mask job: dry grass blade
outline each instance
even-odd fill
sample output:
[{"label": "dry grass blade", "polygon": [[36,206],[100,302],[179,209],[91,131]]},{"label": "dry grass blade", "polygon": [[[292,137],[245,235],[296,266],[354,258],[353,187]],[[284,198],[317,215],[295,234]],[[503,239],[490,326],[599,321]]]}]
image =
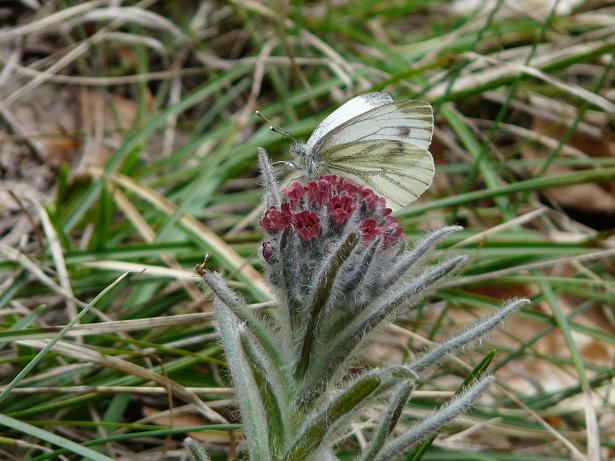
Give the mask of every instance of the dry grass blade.
[{"label": "dry grass blade", "polygon": [[108,7],[91,10],[71,20],[72,23],[79,24],[92,21],[111,20],[120,20],[123,22],[131,22],[151,28],[157,28],[168,31],[174,35],[177,40],[184,41],[188,40],[187,36],[174,24],[167,19],[159,15],[141,8],[131,7]]},{"label": "dry grass blade", "polygon": [[486,230],[453,245],[452,248],[458,248],[482,241],[493,235],[508,229],[518,226],[520,226],[546,213],[548,209],[544,207],[529,212],[523,215],[518,216],[518,217]]},{"label": "dry grass blade", "polygon": [[[201,68],[196,68],[162,71],[145,73],[116,77],[112,76],[102,77],[75,76],[69,75],[48,75],[43,72],[16,64],[12,66],[18,75],[30,77],[38,77],[44,74],[46,81],[53,83],[62,83],[72,85],[94,86],[98,87],[123,85],[137,83],[144,83],[161,80],[169,80],[178,77],[186,77],[203,75],[207,71]],[[157,51],[163,51],[158,49],[157,42],[148,41],[141,39],[140,42],[153,48],[156,47]],[[10,63],[8,60],[4,60],[0,55],[0,62],[5,63],[5,70]],[[111,33],[105,38],[113,39],[117,33]],[[130,42],[132,40],[127,39],[124,34],[124,41]]]},{"label": "dry grass blade", "polygon": [[[447,91],[454,92],[459,92],[470,91],[478,86],[483,86],[487,87],[493,82],[517,75],[518,70],[507,66],[503,66],[486,70],[463,76],[457,79],[452,88],[448,89],[448,83],[439,84],[427,92],[428,99],[436,99],[445,95]],[[615,40],[611,39],[606,41],[596,41],[577,44],[569,46],[564,49],[553,51],[536,56],[533,61],[534,66],[539,69],[544,67],[548,67],[554,63],[565,59],[570,56],[595,53],[597,51],[615,45]]]},{"label": "dry grass blade", "polygon": [[[68,331],[66,336],[71,337],[75,337],[118,332],[123,332],[144,330],[148,330],[154,328],[197,323],[204,323],[214,319],[213,313],[192,313],[190,314],[182,314],[170,316],[153,317],[142,319],[111,321],[87,324],[81,324]],[[37,333],[37,337],[41,335],[46,336],[52,336],[53,332],[61,330],[62,326],[53,326],[44,328],[50,332]]]},{"label": "dry grass blade", "polygon": [[[195,394],[176,382],[144,368],[117,357],[110,356],[106,356],[92,349],[63,341],[60,341],[51,348],[55,351],[82,361],[97,363],[102,366],[117,369],[123,373],[135,376],[147,381],[151,381],[164,387],[169,390],[176,396],[187,402],[195,405],[202,415],[210,421],[217,423],[228,423],[226,419],[210,408]],[[43,349],[48,346],[49,342],[42,340],[22,340],[20,343],[36,348]]]},{"label": "dry grass blade", "polygon": [[[167,387],[151,386],[91,386],[83,385],[81,386],[51,387],[47,386],[27,387],[18,387],[13,389],[12,392],[18,394],[56,393],[67,394],[103,393],[121,394],[124,393],[129,394],[133,393],[138,394],[166,395],[169,390]],[[213,388],[191,387],[185,387],[186,391],[196,394],[213,395],[231,395],[235,392],[233,388],[212,387]],[[4,389],[0,386],[0,390]]]},{"label": "dry grass blade", "polygon": [[[183,215],[179,218],[179,222],[190,232],[197,237],[228,263],[230,269],[244,279],[255,286],[266,298],[271,298],[271,293],[269,288],[265,284],[261,275],[241,257],[223,240],[215,233],[191,216],[187,215]],[[151,189],[144,187],[126,176],[118,175],[107,175],[107,179],[129,190],[156,207],[159,210],[170,216],[175,212],[176,206],[171,202]],[[90,174],[95,177],[102,178],[104,174],[102,170],[98,169],[91,169]]]},{"label": "dry grass blade", "polygon": [[520,72],[526,73],[570,94],[588,102],[602,109],[607,113],[615,113],[615,105],[606,99],[587,90],[577,85],[562,82],[534,67],[519,64],[503,62],[472,52],[468,54],[468,58],[479,61],[483,61],[501,67],[510,69],[510,73],[514,74]]},{"label": "dry grass blade", "polygon": [[517,398],[515,395],[507,390],[502,386],[496,383],[498,389],[519,406],[525,410],[530,416],[541,424],[553,437],[561,442],[569,451],[573,459],[584,461],[589,461],[587,457],[580,452],[574,444],[556,430],[534,411]]},{"label": "dry grass blade", "polygon": [[600,436],[600,432],[598,424],[598,418],[594,407],[591,389],[584,386],[583,393],[583,399],[586,419],[587,435],[587,443],[588,459],[591,461],[600,461],[601,457]]},{"label": "dry grass blade", "polygon": [[516,266],[483,274],[472,276],[461,277],[456,280],[445,282],[440,286],[447,288],[468,285],[487,280],[492,280],[505,275],[530,270],[556,266],[561,264],[600,259],[611,257],[615,255],[615,248],[606,250],[594,252],[577,256],[563,257],[550,260]]},{"label": "dry grass blade", "polygon": [[194,271],[158,266],[136,263],[132,263],[121,261],[100,260],[98,261],[86,262],[82,264],[87,267],[119,272],[124,272],[128,271],[135,272],[142,272],[144,276],[157,277],[166,277],[181,281],[197,282],[197,277]]},{"label": "dry grass blade", "polygon": [[69,274],[66,265],[62,248],[58,237],[52,225],[46,210],[38,203],[36,205],[43,229],[47,238],[49,249],[55,265],[60,286],[71,296],[66,299],[66,303],[69,319],[76,317],[77,311],[74,294],[70,282]]},{"label": "dry grass blade", "polygon": [[37,264],[25,255],[12,247],[0,243],[0,254],[2,254],[10,260],[16,262],[42,283],[56,293],[68,300],[79,302],[69,291],[55,283]]},{"label": "dry grass blade", "polygon": [[0,43],[6,42],[22,36],[38,32],[41,33],[47,33],[51,27],[63,24],[67,20],[75,16],[83,14],[100,6],[105,4],[106,2],[102,0],[95,0],[70,7],[44,17],[40,19],[9,30],[5,30],[0,36]]}]

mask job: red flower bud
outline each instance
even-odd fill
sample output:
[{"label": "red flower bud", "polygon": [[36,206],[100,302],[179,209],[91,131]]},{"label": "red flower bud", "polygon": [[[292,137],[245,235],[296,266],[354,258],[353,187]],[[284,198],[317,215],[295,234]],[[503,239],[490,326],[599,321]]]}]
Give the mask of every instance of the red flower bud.
[{"label": "red flower bud", "polygon": [[372,214],[375,210],[378,203],[378,197],[371,189],[367,188],[362,188],[359,194],[361,198],[361,202],[365,204],[367,212]]},{"label": "red flower bud", "polygon": [[274,254],[274,249],[272,243],[269,241],[263,241],[262,246],[261,253],[264,260],[270,264],[274,264],[276,262],[276,258]]},{"label": "red flower bud", "polygon": [[322,180],[326,181],[332,186],[336,186],[338,182],[338,177],[335,175],[322,175],[321,177],[320,175],[320,180]]},{"label": "red flower bud", "polygon": [[346,192],[349,196],[353,196],[359,192],[360,188],[356,183],[347,178],[341,178],[337,185],[338,193]]}]

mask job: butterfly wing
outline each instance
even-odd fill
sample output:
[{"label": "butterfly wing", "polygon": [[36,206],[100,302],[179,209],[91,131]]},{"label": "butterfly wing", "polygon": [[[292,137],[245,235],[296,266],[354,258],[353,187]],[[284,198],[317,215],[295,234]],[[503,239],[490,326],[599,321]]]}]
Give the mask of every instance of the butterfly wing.
[{"label": "butterfly wing", "polygon": [[310,137],[307,143],[308,150],[312,148],[324,137],[335,128],[347,122],[357,116],[373,109],[394,102],[389,94],[385,93],[372,92],[359,95],[346,102],[327,117],[319,124]]},{"label": "butterfly wing", "polygon": [[395,209],[406,206],[420,196],[430,186],[434,173],[434,165],[432,156],[427,150],[433,134],[433,112],[429,103],[422,101],[401,101],[388,103],[374,108],[353,117],[333,128],[317,141],[314,147],[321,170],[348,177],[367,186],[387,198],[390,206]]},{"label": "butterfly wing", "polygon": [[434,165],[432,156],[427,150],[414,146],[408,143],[395,140],[374,140],[353,142],[329,147],[320,154],[325,154],[327,159],[320,164],[323,172],[347,177],[374,190],[378,194],[387,198],[387,204],[394,210],[406,206],[418,198],[430,185],[434,175]]},{"label": "butterfly wing", "polygon": [[384,140],[398,141],[411,144],[418,148],[427,149],[430,144],[433,133],[433,112],[431,106],[427,101],[409,101],[393,102],[377,107],[351,118],[327,132],[316,144],[314,148],[319,151],[322,157],[328,146],[343,144],[359,141]]}]

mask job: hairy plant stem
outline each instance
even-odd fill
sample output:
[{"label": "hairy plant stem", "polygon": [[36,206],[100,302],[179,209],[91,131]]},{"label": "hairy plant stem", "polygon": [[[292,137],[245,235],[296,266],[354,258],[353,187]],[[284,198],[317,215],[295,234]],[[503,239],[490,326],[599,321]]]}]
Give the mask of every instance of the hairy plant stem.
[{"label": "hairy plant stem", "polygon": [[330,263],[326,265],[319,278],[319,280],[313,295],[313,300],[311,305],[308,310],[308,319],[299,355],[299,360],[294,373],[295,378],[299,380],[304,376],[306,371],[309,366],[310,360],[313,350],[313,345],[317,330],[321,312],[331,297],[331,292],[336,275],[357,244],[358,238],[356,234],[350,234],[330,259]]}]

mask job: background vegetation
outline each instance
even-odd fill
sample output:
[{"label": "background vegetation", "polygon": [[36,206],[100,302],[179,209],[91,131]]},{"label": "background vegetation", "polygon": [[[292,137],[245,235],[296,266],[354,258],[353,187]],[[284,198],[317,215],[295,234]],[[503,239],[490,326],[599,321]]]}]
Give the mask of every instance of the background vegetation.
[{"label": "background vegetation", "polygon": [[[150,460],[182,458],[181,441],[188,433],[204,442],[216,460],[240,458],[241,429],[208,297],[203,295],[192,268],[210,254],[207,265],[218,270],[258,308],[270,306],[256,254],[261,236],[256,146],[264,146],[275,159],[287,159],[288,140],[270,132],[253,111],[257,108],[298,138],[306,138],[319,121],[348,97],[367,91],[390,91],[396,99],[427,99],[434,105],[438,123],[432,151],[438,164],[435,184],[420,201],[397,213],[411,241],[444,224],[460,223],[466,227],[443,247],[440,254],[465,253],[472,263],[417,311],[391,325],[376,338],[357,367],[384,362],[398,362],[479,317],[510,296],[529,296],[533,303],[507,322],[493,342],[496,353],[490,367],[498,379],[475,409],[446,430],[423,455],[423,460],[596,460],[614,457],[615,263],[615,149],[613,145],[615,10],[610,1],[429,1],[191,1],[89,2],[24,0],[0,6],[0,216],[0,458],[10,460],[85,459]],[[432,373],[402,416],[408,425],[448,397],[492,349],[489,345]],[[375,423],[367,413],[338,442],[350,457]]]}]

